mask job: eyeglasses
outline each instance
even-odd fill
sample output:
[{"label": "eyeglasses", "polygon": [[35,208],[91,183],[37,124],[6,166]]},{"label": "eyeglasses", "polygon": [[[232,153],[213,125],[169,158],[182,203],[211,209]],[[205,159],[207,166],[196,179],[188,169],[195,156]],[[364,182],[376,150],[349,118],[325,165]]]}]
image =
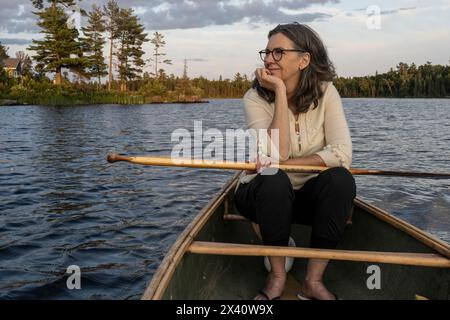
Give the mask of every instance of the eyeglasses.
[{"label": "eyeglasses", "polygon": [[296,49],[287,49],[279,48],[275,48],[272,50],[267,49],[259,51],[260,57],[264,62],[270,53],[275,61],[277,62],[281,60],[285,52],[301,52],[305,53],[307,51]]}]

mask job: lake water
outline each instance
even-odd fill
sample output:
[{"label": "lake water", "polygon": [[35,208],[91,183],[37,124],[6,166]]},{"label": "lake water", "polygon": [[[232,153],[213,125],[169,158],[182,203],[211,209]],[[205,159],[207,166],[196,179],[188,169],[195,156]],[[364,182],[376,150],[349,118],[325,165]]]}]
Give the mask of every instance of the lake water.
[{"label": "lake water", "polygon": [[[113,151],[133,155],[142,154],[168,156],[172,149],[171,132],[180,127],[192,132],[195,120],[203,120],[203,128],[233,129],[245,127],[241,100],[212,100],[210,104],[172,105],[55,107],[31,106],[0,107],[0,299],[136,299],[140,297],[165,254],[187,224],[233,174],[229,171],[134,166],[123,163],[111,165],[104,160],[106,154]],[[450,171],[450,100],[343,99],[354,145],[353,167],[397,170]],[[383,177],[357,176],[357,183],[359,196],[450,243],[450,181]],[[68,290],[66,268],[71,265],[78,265],[82,272],[82,290]]]}]

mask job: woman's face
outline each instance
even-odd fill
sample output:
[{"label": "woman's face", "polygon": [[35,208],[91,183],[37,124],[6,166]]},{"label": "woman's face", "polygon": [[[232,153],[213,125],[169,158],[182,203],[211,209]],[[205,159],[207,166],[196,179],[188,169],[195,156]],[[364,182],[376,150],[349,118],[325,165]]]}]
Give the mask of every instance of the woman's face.
[{"label": "woman's face", "polygon": [[[305,66],[305,60],[299,52],[287,51],[282,54],[281,60],[275,61],[272,54],[268,54],[264,62],[266,69],[270,70],[272,75],[281,79],[286,83],[293,83],[297,84],[300,78],[301,71]],[[269,38],[269,41],[266,48],[271,51],[277,48],[286,49],[296,49],[294,43],[287,37],[281,33],[278,33]],[[309,58],[307,62],[309,64]]]}]

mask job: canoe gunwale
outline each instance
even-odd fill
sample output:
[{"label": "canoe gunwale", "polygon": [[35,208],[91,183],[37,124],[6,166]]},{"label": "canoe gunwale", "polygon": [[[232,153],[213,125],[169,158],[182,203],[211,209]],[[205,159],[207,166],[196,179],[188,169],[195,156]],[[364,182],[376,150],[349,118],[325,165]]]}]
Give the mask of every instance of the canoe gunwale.
[{"label": "canoe gunwale", "polygon": [[[168,252],[155,273],[150,283],[146,289],[142,297],[143,300],[161,300],[166,289],[177,266],[182,259],[185,253],[189,252],[189,248],[194,241],[194,239],[208,221],[215,211],[226,199],[229,192],[233,192],[239,180],[238,178],[241,172],[237,172],[221,189],[195,217],[179,236]],[[450,246],[444,242],[414,226],[373,205],[367,203],[357,197],[354,201],[354,205],[371,214],[380,220],[409,235],[415,239],[446,257],[450,259]],[[227,209],[225,214],[229,214]],[[228,204],[225,204],[226,209]]]},{"label": "canoe gunwale", "polygon": [[450,245],[430,234],[387,212],[358,198],[355,197],[354,204],[359,207],[370,213],[380,220],[385,222],[392,226],[409,235],[417,240],[448,258],[450,258]]}]

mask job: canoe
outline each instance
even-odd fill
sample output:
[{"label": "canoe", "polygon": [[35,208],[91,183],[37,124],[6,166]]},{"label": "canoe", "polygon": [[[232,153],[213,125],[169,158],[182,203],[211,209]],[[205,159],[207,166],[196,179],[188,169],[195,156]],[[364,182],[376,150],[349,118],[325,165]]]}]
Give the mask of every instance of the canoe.
[{"label": "canoe", "polygon": [[289,273],[285,292],[281,299],[294,299],[304,277],[307,258],[331,258],[323,280],[328,288],[344,299],[415,299],[420,296],[429,299],[450,299],[450,245],[394,216],[358,198],[355,199],[352,213],[343,238],[336,250],[309,249],[310,226],[294,225],[291,234],[296,243],[296,247],[271,247],[263,246],[251,223],[237,212],[233,203],[234,191],[238,182],[238,173],[231,179],[224,186],[198,214],[180,235],[163,260],[141,298],[147,300],[208,300],[241,300],[252,299],[261,287],[267,274],[263,261],[266,255],[291,256],[296,258],[292,268]]}]

